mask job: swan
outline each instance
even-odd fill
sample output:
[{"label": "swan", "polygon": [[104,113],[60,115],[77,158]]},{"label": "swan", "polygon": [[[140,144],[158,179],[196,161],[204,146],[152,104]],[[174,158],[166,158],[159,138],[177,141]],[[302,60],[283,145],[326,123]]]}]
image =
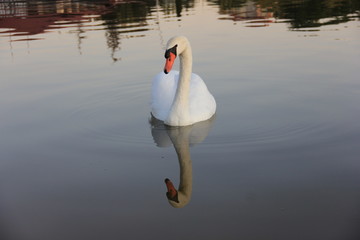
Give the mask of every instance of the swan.
[{"label": "swan", "polygon": [[167,189],[166,195],[170,205],[176,208],[181,208],[188,204],[190,201],[192,193],[192,163],[190,153],[189,134],[190,136],[192,126],[187,126],[183,127],[175,128],[167,132],[173,144],[178,157],[180,168],[180,182],[177,190],[170,179],[166,178],[165,182]]},{"label": "swan", "polygon": [[166,178],[165,181],[167,190],[166,195],[170,205],[175,208],[182,208],[190,202],[192,193],[192,162],[190,152],[190,146],[200,143],[206,138],[214,121],[215,117],[209,119],[189,126],[177,127],[166,126],[164,123],[154,118],[150,119],[152,137],[158,147],[168,147],[172,145],[175,149],[178,159],[180,167],[180,181],[177,189],[170,179]]},{"label": "swan", "polygon": [[[162,121],[167,125],[172,126],[185,126],[209,119],[215,114],[216,108],[216,103],[214,97],[212,96],[203,80],[197,75],[192,72],[192,52],[190,44],[187,38],[183,36],[177,36],[170,39],[167,43],[165,54],[166,61],[164,71],[156,75],[152,83],[151,110],[151,115]],[[179,56],[180,62],[180,72],[171,70],[177,56]]]}]

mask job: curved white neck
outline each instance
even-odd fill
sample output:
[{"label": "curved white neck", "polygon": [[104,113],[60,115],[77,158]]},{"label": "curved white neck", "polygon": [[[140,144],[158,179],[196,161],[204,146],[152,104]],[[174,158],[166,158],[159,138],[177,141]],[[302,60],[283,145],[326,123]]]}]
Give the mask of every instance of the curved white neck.
[{"label": "curved white neck", "polygon": [[169,203],[174,207],[179,208],[183,207],[188,204],[191,198],[192,192],[192,163],[190,153],[190,145],[189,140],[192,127],[188,126],[170,130],[168,133],[176,151],[178,157],[180,168],[180,181],[178,189],[178,202],[176,202],[169,200]]},{"label": "curved white neck", "polygon": [[191,124],[190,120],[189,107],[189,98],[190,82],[192,71],[192,53],[191,48],[188,43],[187,46],[183,52],[179,54],[180,62],[180,72],[178,84],[176,93],[171,108],[169,115],[165,123],[169,125],[176,126],[183,126]]}]

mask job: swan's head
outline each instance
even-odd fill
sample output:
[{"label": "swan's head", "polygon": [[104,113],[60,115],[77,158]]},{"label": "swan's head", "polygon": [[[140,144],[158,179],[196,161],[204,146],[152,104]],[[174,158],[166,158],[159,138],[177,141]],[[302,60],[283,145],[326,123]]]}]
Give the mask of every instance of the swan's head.
[{"label": "swan's head", "polygon": [[179,191],[175,188],[173,184],[169,179],[165,179],[165,183],[168,191],[167,191],[166,195],[168,199],[169,204],[173,207],[176,208],[181,208],[188,204],[190,200],[191,196],[191,187],[184,191],[184,189],[181,191],[180,189]]},{"label": "swan's head", "polygon": [[166,195],[169,201],[173,201],[174,202],[179,203],[178,196],[178,192],[171,181],[167,178],[166,177],[165,182],[167,188],[167,192]]},{"label": "swan's head", "polygon": [[172,38],[167,42],[167,44],[165,53],[166,63],[164,69],[164,73],[167,74],[170,72],[177,56],[182,54],[189,45],[189,43],[186,37],[181,36],[177,36]]}]

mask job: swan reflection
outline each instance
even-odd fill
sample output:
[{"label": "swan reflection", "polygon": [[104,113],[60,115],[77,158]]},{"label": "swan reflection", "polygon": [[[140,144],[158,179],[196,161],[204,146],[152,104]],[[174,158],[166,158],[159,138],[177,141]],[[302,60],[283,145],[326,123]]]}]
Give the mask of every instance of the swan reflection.
[{"label": "swan reflection", "polygon": [[152,117],[150,121],[152,135],[155,142],[158,147],[168,147],[173,145],[178,157],[180,168],[180,182],[178,188],[176,189],[170,179],[166,178],[165,182],[167,189],[166,195],[170,205],[176,208],[181,208],[188,204],[191,198],[192,192],[192,162],[190,154],[190,146],[200,143],[206,139],[215,118],[214,116],[208,120],[188,126],[180,127],[172,127],[164,125],[163,122]]}]

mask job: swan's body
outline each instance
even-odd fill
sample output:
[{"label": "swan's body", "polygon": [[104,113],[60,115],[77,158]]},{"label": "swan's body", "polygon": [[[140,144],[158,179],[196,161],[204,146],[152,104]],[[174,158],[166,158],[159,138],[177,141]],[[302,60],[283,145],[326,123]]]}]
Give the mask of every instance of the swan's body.
[{"label": "swan's body", "polygon": [[[160,73],[153,79],[152,88],[151,112],[154,117],[163,121],[166,125],[175,126],[185,126],[209,119],[213,116],[216,110],[216,103],[214,98],[208,90],[203,80],[197,75],[192,73],[192,54],[190,45],[188,41],[185,37],[174,37],[168,41],[165,56],[167,60],[165,66],[164,73]],[[176,71],[170,71],[178,53],[180,60],[180,72]]]}]

